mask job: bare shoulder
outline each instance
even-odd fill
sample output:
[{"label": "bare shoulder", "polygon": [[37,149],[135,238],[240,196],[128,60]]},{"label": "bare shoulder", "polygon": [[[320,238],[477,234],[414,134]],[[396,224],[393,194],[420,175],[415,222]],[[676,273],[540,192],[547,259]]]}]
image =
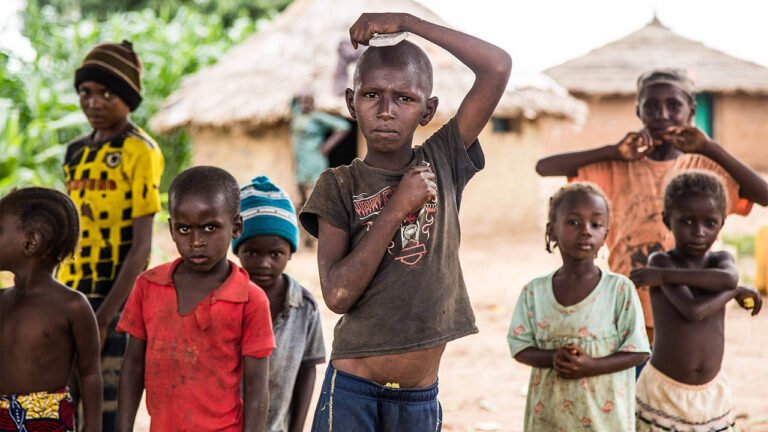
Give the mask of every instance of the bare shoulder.
[{"label": "bare shoulder", "polygon": [[735,260],[732,254],[726,251],[713,251],[708,254],[707,261],[707,267],[715,268],[722,267],[729,267],[735,265]]},{"label": "bare shoulder", "polygon": [[59,305],[71,313],[77,313],[92,312],[91,307],[85,295],[78,291],[70,288],[54,280],[50,283],[49,290],[51,302]]},{"label": "bare shoulder", "polygon": [[669,253],[663,251],[659,251],[651,254],[648,259],[648,266],[653,267],[667,268],[674,267],[674,263]]}]

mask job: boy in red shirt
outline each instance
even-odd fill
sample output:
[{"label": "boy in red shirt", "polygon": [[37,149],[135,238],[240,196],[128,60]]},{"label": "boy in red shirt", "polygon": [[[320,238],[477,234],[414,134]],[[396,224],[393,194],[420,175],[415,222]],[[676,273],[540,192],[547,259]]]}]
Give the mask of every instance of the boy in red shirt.
[{"label": "boy in red shirt", "polygon": [[169,227],[181,258],[151,269],[140,276],[129,298],[118,327],[130,336],[120,381],[118,401],[118,431],[131,431],[144,388],[153,431],[183,430],[262,431],[265,424],[268,401],[268,357],[275,346],[267,297],[264,292],[251,282],[247,272],[226,258],[230,242],[241,235],[243,224],[239,211],[239,188],[235,179],[223,169],[202,166],[188,169],[175,178],[169,189]]}]

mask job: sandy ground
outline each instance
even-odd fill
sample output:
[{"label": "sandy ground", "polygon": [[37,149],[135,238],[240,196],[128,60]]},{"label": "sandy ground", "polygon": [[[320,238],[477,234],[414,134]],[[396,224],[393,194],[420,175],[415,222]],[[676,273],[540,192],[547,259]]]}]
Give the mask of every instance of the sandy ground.
[{"label": "sandy ground", "polygon": [[[507,326],[521,287],[532,278],[555,269],[559,264],[559,256],[547,254],[543,249],[543,238],[538,232],[501,236],[494,240],[465,237],[461,252],[463,269],[475,312],[480,333],[449,344],[442,362],[440,377],[440,399],[444,408],[444,430],[468,432],[479,431],[522,431],[526,391],[530,369],[511,360],[506,343]],[[724,368],[731,381],[734,398],[734,407],[741,430],[745,432],[768,431],[768,333],[760,330],[768,328],[768,310],[754,318],[731,302],[727,308],[727,336]],[[287,270],[320,299],[320,292],[314,251],[305,251],[294,256]],[[723,232],[730,233],[754,232],[759,224],[768,223],[768,209],[756,208],[750,218],[730,218]],[[326,343],[330,347],[333,326],[339,317],[322,305],[323,321]],[[148,431],[149,419],[142,406],[135,430]],[[164,250],[172,250],[172,245],[160,230],[158,244],[165,244]],[[324,365],[319,367],[316,395],[325,369]],[[741,262],[742,272],[751,272],[750,262]]]}]

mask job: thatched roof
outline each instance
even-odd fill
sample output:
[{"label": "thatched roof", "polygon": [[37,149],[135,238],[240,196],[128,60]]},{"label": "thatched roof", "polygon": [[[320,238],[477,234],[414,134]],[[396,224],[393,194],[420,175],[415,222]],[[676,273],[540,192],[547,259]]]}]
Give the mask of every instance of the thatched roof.
[{"label": "thatched roof", "polygon": [[[289,7],[262,31],[250,37],[223,56],[218,63],[186,79],[180,88],[170,96],[150,122],[152,129],[162,132],[181,127],[226,127],[236,125],[255,127],[285,121],[289,118],[289,102],[293,95],[313,87],[317,109],[348,116],[342,97],[333,91],[333,81],[338,59],[338,43],[349,38],[348,29],[362,12],[389,11],[408,12],[436,23],[446,24],[431,11],[412,0],[295,0]],[[552,82],[545,83],[530,81],[511,84],[497,109],[497,115],[533,118],[542,115],[579,119],[584,115],[584,106]],[[474,77],[471,71],[442,49],[412,34],[409,40],[423,46],[432,60],[435,73],[434,94],[441,98],[437,117],[444,120],[453,115],[472,83]]]},{"label": "thatched roof", "polygon": [[654,18],[649,24],[623,38],[596,49],[584,55],[543,71],[575,95],[599,97],[604,96],[636,94],[636,79],[642,72],[659,67],[675,67],[687,69],[700,91],[731,94],[739,93],[768,95],[768,68],[736,58],[697,42],[678,35]]}]

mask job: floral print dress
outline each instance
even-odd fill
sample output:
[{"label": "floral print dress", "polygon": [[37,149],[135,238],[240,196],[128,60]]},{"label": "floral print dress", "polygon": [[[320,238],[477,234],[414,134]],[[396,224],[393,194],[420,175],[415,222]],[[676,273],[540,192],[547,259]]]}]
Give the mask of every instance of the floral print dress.
[{"label": "floral print dress", "polygon": [[[564,306],[558,303],[553,292],[553,273],[533,280],[523,288],[514,311],[508,336],[508,343],[513,357],[528,347],[548,350],[557,349],[568,343],[576,344],[593,358],[604,357],[616,352],[650,352],[641,306],[633,283],[623,275],[602,270],[601,278],[594,290],[582,301],[572,306]],[[575,380],[561,378],[553,368],[533,368],[528,388],[525,418],[525,431],[569,432],[585,430],[618,432],[635,430],[635,369],[631,368],[620,372]]]}]

